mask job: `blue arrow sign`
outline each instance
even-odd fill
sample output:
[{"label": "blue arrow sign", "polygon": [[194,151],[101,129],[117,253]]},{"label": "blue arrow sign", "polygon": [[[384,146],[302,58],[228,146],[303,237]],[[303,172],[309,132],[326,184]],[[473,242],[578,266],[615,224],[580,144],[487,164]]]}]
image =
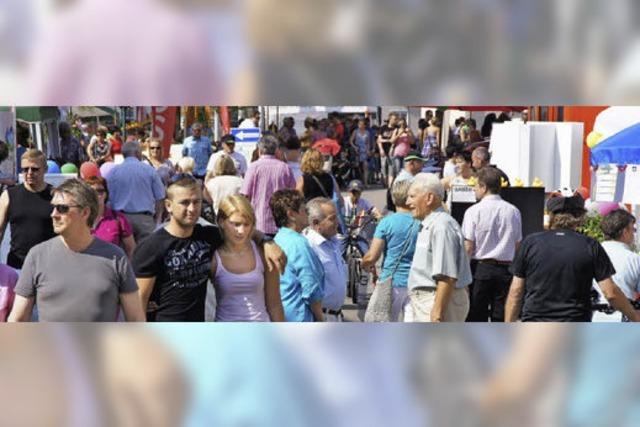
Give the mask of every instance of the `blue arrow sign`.
[{"label": "blue arrow sign", "polygon": [[260,137],[260,128],[231,128],[231,134],[235,136],[236,142],[255,143],[259,141]]}]

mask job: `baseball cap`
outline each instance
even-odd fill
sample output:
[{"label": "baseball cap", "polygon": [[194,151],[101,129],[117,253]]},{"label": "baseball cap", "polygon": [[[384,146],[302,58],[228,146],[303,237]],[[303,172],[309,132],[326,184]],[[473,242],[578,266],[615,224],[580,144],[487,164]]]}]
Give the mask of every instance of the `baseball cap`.
[{"label": "baseball cap", "polygon": [[363,192],[364,188],[364,184],[359,180],[353,180],[349,182],[348,187],[348,191],[356,191]]},{"label": "baseball cap", "polygon": [[422,158],[418,152],[414,151],[412,152],[411,152],[403,159],[406,161],[416,160],[424,162],[426,162],[426,159]]},{"label": "baseball cap", "polygon": [[579,191],[575,191],[567,189],[563,189],[558,192],[552,192],[545,206],[549,212],[554,214],[564,212],[577,214],[581,214],[585,212],[585,200]]}]

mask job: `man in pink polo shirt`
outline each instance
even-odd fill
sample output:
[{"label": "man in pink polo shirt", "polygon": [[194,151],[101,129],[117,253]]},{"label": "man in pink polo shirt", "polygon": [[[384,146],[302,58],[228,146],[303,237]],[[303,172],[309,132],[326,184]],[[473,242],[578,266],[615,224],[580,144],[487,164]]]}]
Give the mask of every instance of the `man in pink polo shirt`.
[{"label": "man in pink polo shirt", "polygon": [[275,157],[279,144],[278,138],[273,133],[263,133],[258,145],[260,156],[258,160],[250,164],[247,170],[242,187],[240,192],[248,197],[255,211],[256,217],[256,228],[267,235],[274,236],[278,230],[272,215],[269,203],[272,194],[281,189],[294,189],[296,184],[293,173],[287,163],[279,160]]}]

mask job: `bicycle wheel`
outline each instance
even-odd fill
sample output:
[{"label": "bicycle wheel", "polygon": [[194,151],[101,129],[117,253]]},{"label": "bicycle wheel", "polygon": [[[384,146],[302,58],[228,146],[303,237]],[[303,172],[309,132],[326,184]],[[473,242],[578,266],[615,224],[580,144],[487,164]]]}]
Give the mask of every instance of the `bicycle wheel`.
[{"label": "bicycle wheel", "polygon": [[348,261],[348,275],[349,279],[348,288],[348,293],[349,293],[354,305],[357,305],[358,301],[358,287],[360,275],[360,260],[354,256],[353,257],[353,252],[349,254]]}]

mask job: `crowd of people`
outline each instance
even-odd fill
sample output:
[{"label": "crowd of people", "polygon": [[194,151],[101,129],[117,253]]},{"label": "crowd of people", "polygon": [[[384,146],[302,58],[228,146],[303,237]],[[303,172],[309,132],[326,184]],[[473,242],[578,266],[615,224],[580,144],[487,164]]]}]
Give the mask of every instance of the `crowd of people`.
[{"label": "crowd of people", "polygon": [[[499,196],[509,178],[490,162],[490,154],[479,132],[471,120],[458,120],[442,156],[440,116],[431,114],[421,120],[415,135],[402,117],[392,112],[381,129],[372,129],[366,116],[344,121],[335,115],[323,120],[305,120],[305,133],[297,136],[292,118],[285,118],[282,128],[263,132],[251,162],[235,150],[235,137],[228,134],[215,144],[204,133],[201,123],[194,124],[182,147],[182,158],[175,166],[167,157],[159,140],[140,134],[123,142],[117,133],[98,129],[85,146],[70,136],[69,125],[61,123],[62,157],[58,162],[78,164],[77,175],[54,188],[43,179],[53,162],[38,150],[28,149],[19,157],[23,183],[9,188],[0,195],[0,235],[10,225],[11,237],[7,265],[0,265],[0,289],[11,289],[10,298],[0,299],[0,315],[12,321],[37,320],[48,321],[204,321],[209,315],[217,321],[343,321],[348,274],[345,258],[345,235],[366,216],[378,222],[369,245],[362,251],[361,268],[372,271],[377,283],[390,282],[392,296],[388,304],[391,322],[591,320],[592,283],[596,281],[602,297],[627,320],[639,319],[631,303],[640,287],[640,257],[628,248],[633,239],[635,218],[618,210],[603,220],[604,233],[612,241],[602,244],[577,232],[585,215],[583,195],[559,195],[548,199],[549,230],[522,238],[522,212]],[[446,200],[449,189],[474,177],[477,203],[466,211],[461,225],[451,216]],[[388,190],[388,206],[379,210],[363,197],[364,191],[376,181]],[[215,293],[215,313],[208,313],[207,295],[210,281]],[[349,175],[341,175],[341,160],[350,162]],[[245,126],[256,125],[256,117],[251,117]],[[124,160],[113,163],[116,154]]]}]

